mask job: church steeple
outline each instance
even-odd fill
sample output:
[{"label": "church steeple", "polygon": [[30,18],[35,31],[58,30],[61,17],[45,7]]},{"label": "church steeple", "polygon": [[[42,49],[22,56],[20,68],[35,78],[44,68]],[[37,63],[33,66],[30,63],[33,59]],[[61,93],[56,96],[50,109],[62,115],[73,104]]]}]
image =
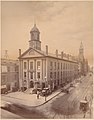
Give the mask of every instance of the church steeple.
[{"label": "church steeple", "polygon": [[83,61],[84,59],[84,50],[82,42],[82,40],[80,45],[79,52],[79,57],[80,61]]},{"label": "church steeple", "polygon": [[39,37],[40,33],[38,27],[37,29],[36,24],[34,24],[34,26],[31,30],[30,32],[31,36],[31,40],[39,40],[40,38]]},{"label": "church steeple", "polygon": [[29,46],[36,49],[41,50],[41,45],[40,36],[40,32],[35,23],[34,26],[31,30],[30,32],[31,40],[29,42]]}]

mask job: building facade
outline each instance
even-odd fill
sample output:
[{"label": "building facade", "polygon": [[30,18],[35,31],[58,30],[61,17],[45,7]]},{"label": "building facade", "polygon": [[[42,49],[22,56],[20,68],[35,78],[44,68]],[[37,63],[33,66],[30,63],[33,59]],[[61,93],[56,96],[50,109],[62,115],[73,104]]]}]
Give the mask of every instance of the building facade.
[{"label": "building facade", "polygon": [[23,53],[21,53],[21,49],[19,49],[19,82],[20,88],[25,90],[26,89],[31,88],[35,87],[33,88],[42,87],[40,88],[49,87],[51,89],[55,89],[57,87],[61,86],[63,84],[70,82],[76,78],[77,76],[78,78],[78,62],[76,58],[68,54],[66,54],[63,52],[62,51],[60,55],[58,52],[58,50],[56,50],[55,54],[50,54],[48,50],[48,46],[46,44],[46,48],[45,51],[42,51],[41,48],[40,33],[38,28],[37,28],[35,24],[34,26],[30,32],[31,36],[31,40],[29,42],[29,49],[27,50]]},{"label": "building facade", "polygon": [[1,88],[4,89],[6,88],[8,91],[14,91],[18,90],[19,86],[19,65],[18,61],[14,60],[6,59],[1,59]]},{"label": "building facade", "polygon": [[85,59],[84,54],[84,48],[82,42],[81,42],[79,50],[79,58],[78,56],[79,60],[79,75],[81,76],[82,75],[86,75],[88,73],[89,69],[88,61],[89,60]]}]

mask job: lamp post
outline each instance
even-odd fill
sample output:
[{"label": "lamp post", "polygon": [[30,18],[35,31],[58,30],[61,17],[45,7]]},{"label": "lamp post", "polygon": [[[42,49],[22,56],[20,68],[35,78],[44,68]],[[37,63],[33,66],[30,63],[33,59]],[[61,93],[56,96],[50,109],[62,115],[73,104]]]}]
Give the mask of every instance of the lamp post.
[{"label": "lamp post", "polygon": [[51,92],[52,90],[52,79],[51,77],[50,89]]},{"label": "lamp post", "polygon": [[[47,77],[45,75],[45,89],[46,87],[46,79]],[[46,100],[46,93],[45,95],[45,102]]]}]

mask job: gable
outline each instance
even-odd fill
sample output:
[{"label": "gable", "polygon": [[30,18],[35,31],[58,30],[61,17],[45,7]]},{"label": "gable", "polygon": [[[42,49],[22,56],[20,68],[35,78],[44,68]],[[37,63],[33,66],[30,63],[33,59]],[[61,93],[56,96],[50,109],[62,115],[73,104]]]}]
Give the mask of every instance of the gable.
[{"label": "gable", "polygon": [[20,57],[23,58],[28,58],[31,57],[29,58],[34,57],[41,57],[45,55],[41,54],[41,51],[39,52],[33,49],[28,50],[26,53],[22,53],[24,54]]}]

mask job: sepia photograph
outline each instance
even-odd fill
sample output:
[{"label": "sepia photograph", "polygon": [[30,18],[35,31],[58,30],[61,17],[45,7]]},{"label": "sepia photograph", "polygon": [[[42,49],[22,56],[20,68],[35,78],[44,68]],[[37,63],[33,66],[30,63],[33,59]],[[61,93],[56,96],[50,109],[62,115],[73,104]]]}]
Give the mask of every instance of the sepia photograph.
[{"label": "sepia photograph", "polygon": [[1,84],[0,88],[1,92],[1,100],[0,105],[1,115],[1,119],[93,119],[93,1],[84,1],[78,0],[80,1],[1,1]]}]

